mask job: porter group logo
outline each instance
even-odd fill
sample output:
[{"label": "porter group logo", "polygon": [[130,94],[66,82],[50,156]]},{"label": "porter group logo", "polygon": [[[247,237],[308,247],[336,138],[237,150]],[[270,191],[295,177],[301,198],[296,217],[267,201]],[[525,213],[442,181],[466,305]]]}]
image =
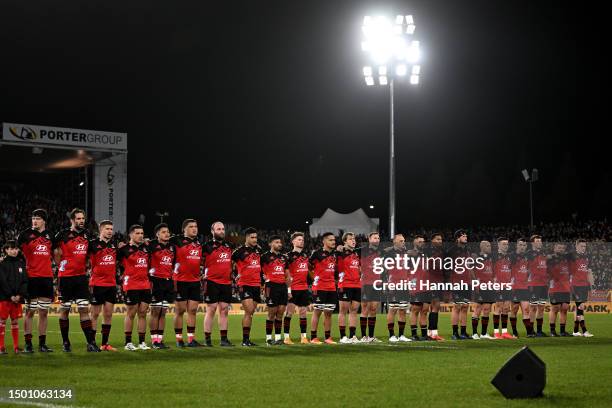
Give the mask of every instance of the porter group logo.
[{"label": "porter group logo", "polygon": [[38,136],[36,132],[32,128],[23,126],[21,127],[10,127],[9,129],[11,134],[16,137],[22,140],[33,140],[38,139]]}]

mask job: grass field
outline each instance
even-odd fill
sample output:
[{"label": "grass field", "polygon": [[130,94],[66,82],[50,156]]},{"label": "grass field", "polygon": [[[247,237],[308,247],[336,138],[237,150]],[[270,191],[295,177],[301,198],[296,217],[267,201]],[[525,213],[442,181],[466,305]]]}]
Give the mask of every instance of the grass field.
[{"label": "grass field", "polygon": [[[56,317],[49,320],[48,344],[56,351],[49,355],[34,354],[0,356],[0,388],[13,387],[43,388],[50,387],[72,387],[76,393],[73,401],[53,401],[52,404],[85,407],[176,407],[180,406],[235,407],[283,406],[358,407],[407,406],[465,407],[571,406],[612,407],[612,315],[587,315],[588,329],[597,336],[590,338],[546,338],[538,339],[425,342],[403,344],[305,345],[249,348],[219,348],[178,349],[89,354],[85,352],[84,340],[76,319],[71,322],[72,354],[60,352],[60,336]],[[547,383],[544,399],[506,401],[489,382],[503,363],[523,345],[529,345],[547,365]],[[122,317],[116,316],[113,323],[110,343],[118,347],[123,345]],[[252,340],[262,345],[264,336],[264,316],[255,316]],[[240,316],[230,316],[230,339],[237,345],[241,339]],[[386,341],[387,333],[383,315],[377,319],[377,336]],[[440,320],[441,336],[449,337],[449,315],[442,314]],[[298,337],[299,327],[294,317],[292,332],[294,339]],[[173,332],[169,321],[166,330],[167,339],[172,340]],[[199,315],[198,340],[202,338],[202,323]],[[1,406],[23,406],[2,402]],[[218,331],[215,329],[214,341],[218,343]]]}]

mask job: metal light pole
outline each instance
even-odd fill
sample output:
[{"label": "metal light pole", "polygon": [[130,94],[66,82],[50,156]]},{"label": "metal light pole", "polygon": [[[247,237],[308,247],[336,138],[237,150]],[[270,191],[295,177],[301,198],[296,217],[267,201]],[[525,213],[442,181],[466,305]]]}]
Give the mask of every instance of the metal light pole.
[{"label": "metal light pole", "polygon": [[533,183],[537,181],[539,177],[538,169],[533,168],[530,175],[527,169],[522,169],[522,174],[526,182],[529,183],[529,190],[530,212],[530,231],[533,232],[534,230],[534,226],[533,203]]},{"label": "metal light pole", "polygon": [[390,94],[390,151],[389,166],[390,170],[389,181],[389,219],[390,239],[392,240],[395,234],[395,163],[394,140],[394,80],[392,77],[389,84]]},{"label": "metal light pole", "polygon": [[394,91],[395,79],[401,80],[408,77],[410,84],[415,85],[419,84],[420,70],[420,65],[416,65],[420,58],[419,41],[412,39],[415,29],[413,15],[397,15],[394,23],[383,16],[375,17],[365,16],[362,28],[364,39],[362,43],[362,50],[367,53],[373,65],[367,65],[363,67],[363,73],[366,85],[371,86],[375,85],[375,77],[377,77],[379,85],[384,86],[389,85],[390,95],[390,147],[389,170],[389,229],[390,239],[394,238],[396,221],[395,166],[394,123]]},{"label": "metal light pole", "polygon": [[155,215],[159,217],[160,217],[160,223],[164,223],[164,217],[168,217],[170,214],[166,211],[157,211]]}]

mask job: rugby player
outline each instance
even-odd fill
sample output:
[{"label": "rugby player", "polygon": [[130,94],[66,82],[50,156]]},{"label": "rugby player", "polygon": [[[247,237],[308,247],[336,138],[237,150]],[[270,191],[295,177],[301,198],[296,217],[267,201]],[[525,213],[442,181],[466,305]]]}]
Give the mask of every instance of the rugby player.
[{"label": "rugby player", "polygon": [[591,269],[589,267],[589,260],[587,254],[587,242],[583,239],[578,239],[575,244],[575,252],[573,252],[570,260],[571,262],[571,287],[572,299],[575,303],[576,307],[573,334],[573,336],[593,337],[586,327],[584,312],[585,304],[588,300],[588,294],[593,283],[593,277]]},{"label": "rugby player", "polygon": [[250,340],[250,334],[252,323],[252,319],[258,303],[261,303],[261,285],[262,281],[261,262],[261,249],[257,243],[257,231],[253,228],[247,228],[245,231],[245,244],[236,249],[232,255],[233,267],[237,274],[237,284],[244,313],[242,321],[243,337],[242,346],[249,347],[258,346]]},{"label": "rugby player", "polygon": [[531,297],[528,287],[529,283],[529,260],[526,255],[527,249],[527,241],[523,237],[517,240],[515,255],[512,258],[512,276],[511,280],[512,286],[512,305],[510,313],[510,319],[513,336],[519,338],[517,327],[517,313],[520,306],[524,325],[526,329],[527,337],[535,337],[530,318],[529,302]]},{"label": "rugby player", "polygon": [[541,249],[543,248],[542,237],[538,235],[532,235],[530,239],[531,243],[531,249],[527,254],[529,261],[529,280],[530,302],[530,315],[531,325],[536,324],[536,337],[544,337],[548,336],[543,331],[543,323],[544,309],[548,299],[548,282],[549,280],[547,266],[547,258]]},{"label": "rugby player", "polygon": [[31,227],[19,234],[17,240],[17,244],[26,261],[26,271],[28,280],[24,323],[25,353],[33,353],[32,336],[33,317],[38,311],[39,352],[53,352],[46,344],[46,335],[48,320],[48,311],[54,296],[52,260],[52,233],[46,229],[48,214],[44,209],[35,209],[31,215]]},{"label": "rugby player", "polygon": [[100,349],[103,351],[116,351],[116,349],[108,343],[112,324],[113,309],[116,302],[117,284],[117,248],[112,240],[113,236],[113,223],[109,220],[104,220],[99,223],[99,236],[89,242],[88,249],[91,274],[89,281],[89,287],[91,294],[91,312],[92,328],[94,335],[94,339],[97,328],[98,317],[102,312],[103,320],[101,328],[102,338]]},{"label": "rugby player", "polygon": [[[404,335],[406,323],[406,313],[410,308],[410,301],[408,289],[400,289],[388,287],[386,291],[386,295],[388,308],[387,317],[387,326],[389,334],[389,342],[395,343],[401,340],[395,334],[394,328],[396,315],[398,321],[399,335],[405,337],[400,341],[409,341]],[[397,255],[402,259],[407,253],[405,242],[405,237],[400,232],[394,235],[392,246],[384,250],[384,254],[385,258],[390,258],[394,260],[391,267],[386,269],[386,281],[390,284],[394,285],[408,283],[410,271],[401,267],[397,268],[395,262]],[[416,324],[415,326],[415,336],[416,334]]]},{"label": "rugby player", "polygon": [[165,317],[170,304],[175,302],[174,284],[172,279],[175,257],[175,248],[170,243],[171,232],[168,225],[164,223],[159,223],[154,229],[155,239],[148,242],[148,246],[150,254],[149,269],[149,278],[152,286],[151,307],[149,326],[153,349],[168,349],[169,347],[163,342],[163,338],[165,326]]},{"label": "rugby player", "polygon": [[313,272],[313,282],[312,286],[313,304],[314,309],[311,322],[311,344],[322,344],[317,335],[319,319],[322,313],[324,317],[325,344],[336,344],[331,335],[332,312],[335,310],[337,299],[336,285],[337,267],[337,258],[335,249],[335,236],[330,232],[322,234],[322,248],[314,251],[310,258],[310,262]]},{"label": "rugby player", "polygon": [[184,347],[183,332],[183,315],[187,313],[186,323],[188,340],[187,347],[198,347],[202,345],[195,340],[196,315],[199,304],[202,300],[201,289],[201,277],[202,245],[198,239],[198,225],[196,219],[185,219],[182,224],[182,236],[173,236],[169,241],[174,248],[175,258],[175,264],[173,278],[176,292],[175,299],[175,308],[174,325],[177,347]]},{"label": "rugby player", "polygon": [[[454,305],[452,310],[451,321],[453,333],[452,340],[462,340],[473,339],[467,333],[467,312],[469,308],[469,304],[471,299],[471,291],[467,289],[452,290],[452,296]],[[466,232],[462,230],[455,231],[456,244],[449,250],[449,257],[453,258],[455,262],[459,258],[469,258],[470,254],[467,245],[468,237]],[[455,266],[451,272],[451,283],[456,285],[461,284],[470,285],[472,271],[465,267],[457,267]],[[461,332],[459,333],[458,328],[460,324]]]},{"label": "rugby player", "polygon": [[232,249],[232,245],[225,240],[225,227],[222,222],[218,221],[211,225],[212,240],[208,242],[203,246],[205,290],[204,291],[204,300],[206,304],[206,313],[204,321],[205,343],[206,346],[212,346],[211,335],[215,314],[218,310],[218,320],[221,340],[219,346],[226,347],[230,347],[234,345],[228,340],[228,320],[229,306],[232,300],[232,265],[231,261]]},{"label": "rugby player", "polygon": [[304,233],[300,232],[294,232],[291,236],[291,240],[293,247],[292,251],[286,254],[288,268],[291,281],[291,285],[288,291],[288,303],[283,323],[284,339],[284,343],[289,345],[293,344],[290,337],[290,328],[291,318],[297,307],[298,310],[300,331],[301,335],[300,344],[306,344],[310,343],[307,336],[307,313],[310,302],[310,294],[308,289],[309,267],[308,255],[303,252],[304,246]]},{"label": "rugby player", "polygon": [[[357,316],[361,300],[360,263],[360,254],[358,249],[356,249],[356,238],[354,233],[350,232],[345,232],[342,237],[343,244],[342,250],[337,253],[339,309],[338,322],[340,334],[340,344],[358,343],[359,341],[356,336]],[[349,337],[346,336],[346,314],[349,314]]]},{"label": "rugby player", "polygon": [[[148,248],[144,243],[144,230],[142,226],[136,224],[129,227],[129,243],[117,251],[119,264],[123,272],[121,280],[127,310],[124,322],[125,340],[125,350],[129,351],[144,350],[148,350],[151,348],[145,343],[146,327],[146,318],[149,305],[151,302],[151,286],[148,274],[150,253]],[[137,328],[139,339],[139,345],[135,346],[132,341],[133,321],[137,314],[138,316]]]},{"label": "rugby player", "polygon": [[[547,261],[547,267],[550,273],[549,292],[549,299],[551,306],[549,314],[550,334],[553,337],[565,337],[572,336],[566,330],[567,314],[569,309],[570,295],[570,270],[569,257],[566,251],[566,247],[565,243],[558,242],[553,245],[553,253]],[[560,314],[560,331],[557,335],[556,328],[556,322],[557,314]]]},{"label": "rugby player", "polygon": [[[496,339],[488,334],[488,323],[492,305],[496,300],[496,292],[492,290],[485,290],[478,288],[474,296],[476,303],[472,316],[472,339]],[[476,267],[474,271],[476,279],[479,285],[483,283],[487,285],[494,282],[494,278],[493,267],[491,257],[491,242],[484,240],[480,242],[480,256],[483,260],[483,268]],[[478,327],[479,317],[481,322],[481,334],[479,335],[477,329]]]},{"label": "rugby player", "polygon": [[[432,297],[431,292],[421,285],[429,278],[426,265],[422,263],[426,260],[424,251],[425,245],[425,237],[417,234],[413,240],[413,248],[411,252],[411,256],[422,259],[417,265],[416,270],[411,271],[411,280],[414,286],[411,290],[410,311],[411,338],[407,339],[403,334],[401,323],[400,324],[400,334],[398,341],[405,341],[409,340],[418,341],[428,341],[434,339],[428,335],[428,313]],[[420,325],[421,336],[417,336],[417,324]]]},{"label": "rugby player", "polygon": [[88,352],[101,352],[96,344],[89,312],[90,296],[86,267],[89,242],[89,236],[85,229],[85,222],[86,218],[85,210],[74,208],[70,213],[71,228],[58,232],[54,240],[54,252],[56,264],[59,265],[58,272],[58,290],[61,304],[60,309],[59,324],[63,342],[63,352],[71,352],[71,344],[69,340],[69,314],[72,303],[76,303],[80,319],[80,325],[86,339]]},{"label": "rugby player", "polygon": [[[282,318],[286,308],[288,299],[288,289],[290,286],[290,277],[287,265],[287,258],[281,252],[283,245],[280,235],[271,235],[268,240],[270,250],[262,255],[260,260],[265,282],[265,295],[268,312],[268,317],[265,323],[266,335],[266,343],[268,346],[285,344],[281,338],[282,324]],[[275,337],[272,341],[272,328],[274,328]]]},{"label": "rugby player", "polygon": [[380,236],[378,232],[370,232],[368,235],[368,245],[360,249],[362,273],[361,276],[361,310],[360,321],[361,337],[360,342],[365,343],[373,342],[378,343],[382,342],[374,336],[375,331],[377,311],[381,300],[381,291],[374,289],[374,282],[382,283],[380,274],[374,272],[373,267],[374,259],[383,257],[380,247]]},{"label": "rugby player", "polygon": [[[498,291],[496,306],[494,313],[494,337],[497,339],[514,339],[515,337],[507,332],[508,314],[511,307],[512,294],[510,290],[503,288]],[[512,276],[511,258],[508,252],[509,246],[508,238],[502,237],[497,238],[498,247],[498,251],[493,261],[495,279],[495,283],[506,284],[510,284]],[[501,334],[499,329],[500,321],[501,316]]]},{"label": "rugby player", "polygon": [[[431,235],[430,245],[425,252],[428,258],[433,259],[433,266],[427,270],[429,281],[435,284],[443,283],[445,280],[445,272],[442,266],[442,261],[445,256],[445,253],[443,245],[443,234],[436,232]],[[443,297],[443,291],[435,290],[430,291],[431,295],[430,313],[428,319],[428,329],[427,334],[432,340],[441,341],[446,340],[438,334],[438,321],[440,304]]]}]

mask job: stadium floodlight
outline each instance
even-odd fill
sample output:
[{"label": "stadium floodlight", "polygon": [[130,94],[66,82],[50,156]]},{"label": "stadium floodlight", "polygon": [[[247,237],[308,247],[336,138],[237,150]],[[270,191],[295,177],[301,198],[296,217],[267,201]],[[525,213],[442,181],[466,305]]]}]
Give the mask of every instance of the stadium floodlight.
[{"label": "stadium floodlight", "polygon": [[363,38],[360,47],[367,57],[367,64],[363,69],[364,79],[367,86],[372,86],[376,83],[372,66],[378,66],[378,85],[383,86],[389,86],[390,94],[390,148],[389,231],[391,240],[395,233],[395,164],[394,141],[394,80],[408,80],[411,85],[419,85],[422,66],[417,65],[421,60],[420,42],[414,38],[416,26],[413,15],[408,15],[398,15],[390,18],[383,16],[364,16],[362,28]]},{"label": "stadium floodlight", "polygon": [[521,172],[524,178],[525,182],[529,183],[529,190],[530,212],[530,224],[531,232],[535,231],[534,230],[533,203],[533,194],[532,187],[533,183],[539,179],[539,172],[537,168],[533,168],[531,173],[531,175],[527,169],[523,169]]},{"label": "stadium floodlight", "polygon": [[169,216],[170,215],[168,211],[163,211],[159,210],[161,211],[157,211],[155,215],[159,217],[160,217],[160,223],[164,223],[164,218]]}]

